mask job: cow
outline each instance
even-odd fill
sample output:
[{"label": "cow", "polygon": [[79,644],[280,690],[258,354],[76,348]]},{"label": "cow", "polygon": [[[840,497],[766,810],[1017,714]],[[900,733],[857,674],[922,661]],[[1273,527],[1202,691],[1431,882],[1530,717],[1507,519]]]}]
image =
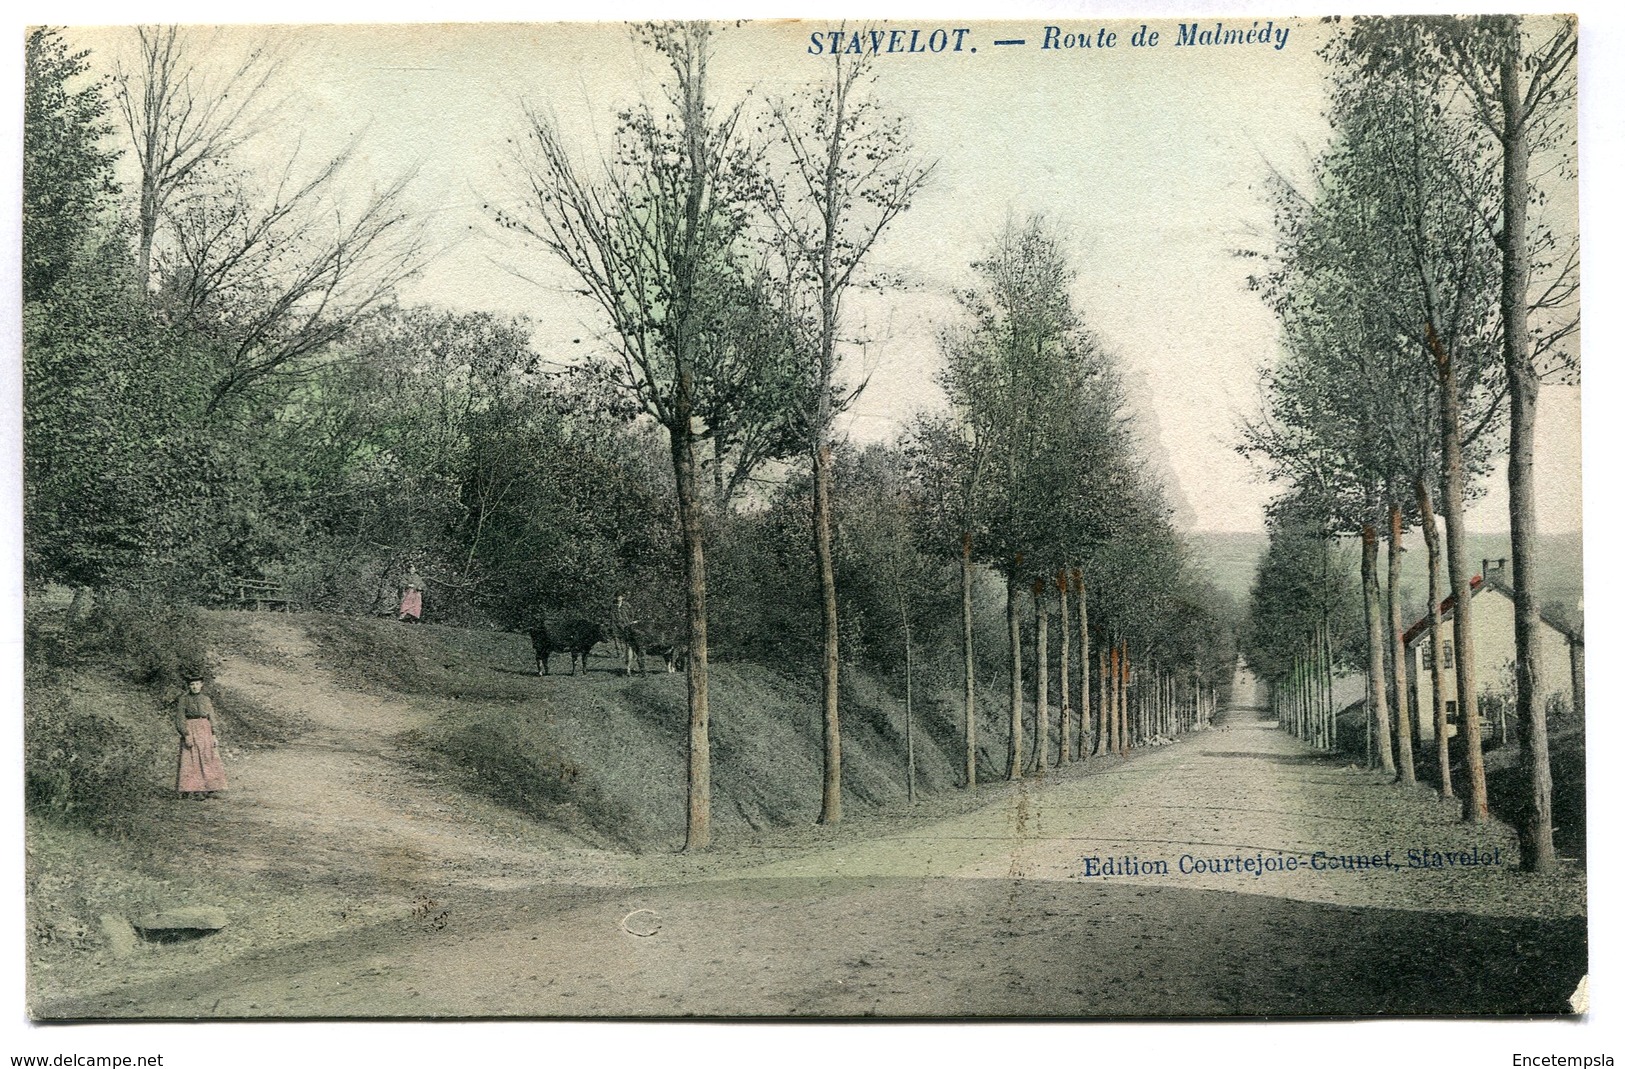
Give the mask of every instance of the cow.
[{"label": "cow", "polygon": [[634,619],[625,594],[616,594],[612,608],[610,632],[624,657],[624,674],[630,675],[635,660],[639,674],[645,674],[645,654],[663,657],[667,673],[686,667],[688,647],[672,630],[658,627],[641,620]]},{"label": "cow", "polygon": [[686,669],[688,656],[688,646],[686,642],[671,640],[662,640],[650,644],[647,648],[648,652],[662,657],[668,674]]},{"label": "cow", "polygon": [[579,616],[564,616],[550,625],[544,613],[539,617],[529,630],[537,665],[538,675],[549,675],[549,657],[551,653],[569,653],[571,660],[571,676],[575,674],[578,659],[583,673],[587,670],[587,658],[593,648],[608,637],[603,626],[599,623]]}]

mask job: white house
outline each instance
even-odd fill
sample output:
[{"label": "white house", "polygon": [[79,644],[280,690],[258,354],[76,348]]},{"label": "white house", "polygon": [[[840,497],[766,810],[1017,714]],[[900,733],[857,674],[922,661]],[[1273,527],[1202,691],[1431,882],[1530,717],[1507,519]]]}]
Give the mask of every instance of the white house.
[{"label": "white house", "polygon": [[[1483,571],[1471,581],[1475,672],[1481,697],[1480,718],[1486,739],[1495,731],[1505,734],[1506,726],[1491,719],[1497,706],[1493,701],[1486,707],[1482,696],[1503,699],[1499,706],[1508,718],[1514,715],[1515,675],[1514,601],[1504,559],[1495,563],[1485,559]],[[1457,700],[1453,630],[1454,596],[1441,602],[1441,657],[1434,657],[1426,615],[1406,630],[1404,637],[1417,724],[1422,741],[1431,742],[1434,736],[1433,671],[1442,666],[1442,691],[1450,737],[1457,735]],[[1542,613],[1539,630],[1542,700],[1549,708],[1555,703],[1584,712],[1583,637]]]}]

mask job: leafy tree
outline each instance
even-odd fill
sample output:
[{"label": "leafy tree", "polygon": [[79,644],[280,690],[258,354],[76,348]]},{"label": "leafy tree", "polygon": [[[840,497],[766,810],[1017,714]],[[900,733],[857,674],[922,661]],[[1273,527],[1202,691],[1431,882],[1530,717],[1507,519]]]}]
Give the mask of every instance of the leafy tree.
[{"label": "leafy tree", "polygon": [[1041,504],[1033,491],[1034,461],[1043,438],[1044,422],[1066,348],[1081,326],[1071,307],[1068,291],[1073,275],[1058,242],[1044,221],[1035,218],[1021,225],[1009,221],[984,258],[972,265],[981,284],[960,297],[971,326],[962,333],[948,335],[943,384],[953,406],[965,413],[962,421],[983,438],[987,471],[999,471],[1003,481],[983,487],[978,507],[989,520],[982,543],[982,559],[995,561],[1006,581],[1007,623],[1010,639],[1009,778],[1021,778],[1024,754],[1020,606],[1030,568],[1025,557],[1035,544]]},{"label": "leafy tree", "polygon": [[[980,284],[962,295],[967,324],[943,334],[944,385],[958,422],[921,422],[914,453],[937,452],[942,460],[920,465],[923,476],[940,487],[946,507],[938,511],[933,527],[959,521],[962,594],[969,594],[971,547],[1005,576],[1010,658],[1009,775],[1020,777],[1026,754],[1023,719],[1020,606],[1024,587],[1032,584],[1039,605],[1048,602],[1054,576],[1082,571],[1091,580],[1088,615],[1083,624],[1085,659],[1090,631],[1102,633],[1102,648],[1134,638],[1142,650],[1157,639],[1152,629],[1139,626],[1148,604],[1170,607],[1185,564],[1159,488],[1137,458],[1129,412],[1111,360],[1072,308],[1070,289],[1075,277],[1057,237],[1042,219],[1009,224],[975,268]],[[1047,678],[1039,678],[1039,736],[1033,754],[1039,768],[1048,761]],[[974,708],[973,678],[967,669],[967,714]],[[1041,675],[1047,677],[1048,642],[1040,653]],[[1103,629],[1109,620],[1116,629],[1107,643]],[[973,649],[966,615],[965,650]]]},{"label": "leafy tree", "polygon": [[[1494,426],[1502,382],[1492,358],[1497,326],[1484,284],[1490,237],[1482,210],[1488,176],[1479,138],[1458,116],[1431,106],[1425,72],[1377,81],[1347,70],[1334,85],[1332,119],[1337,139],[1322,160],[1312,195],[1283,194],[1280,218],[1283,254],[1280,269],[1261,284],[1284,320],[1289,358],[1270,385],[1273,416],[1253,433],[1247,447],[1272,460],[1274,473],[1317,501],[1337,530],[1356,531],[1374,548],[1379,509],[1393,528],[1393,513],[1416,486],[1440,478],[1458,603],[1457,669],[1471,782],[1469,810],[1479,812],[1485,799],[1475,713],[1468,580],[1461,523],[1468,484]],[[1366,561],[1373,641],[1369,645],[1382,763],[1392,766],[1385,728],[1374,558]],[[1427,445],[1429,430],[1438,434],[1438,447]],[[1410,733],[1402,732],[1402,759]]]},{"label": "leafy tree", "polygon": [[1247,621],[1241,645],[1249,666],[1271,685],[1273,704],[1284,723],[1300,737],[1327,749],[1338,745],[1329,691],[1337,662],[1358,663],[1365,639],[1358,616],[1360,599],[1352,588],[1353,563],[1328,535],[1315,503],[1285,498],[1270,511],[1268,546],[1251,590]]},{"label": "leafy tree", "polygon": [[835,56],[828,80],[807,93],[778,101],[771,107],[779,143],[767,206],[793,302],[805,318],[812,356],[814,388],[810,415],[815,563],[821,592],[823,624],[822,708],[824,724],[824,775],[819,823],[832,824],[841,820],[841,774],[839,700],[839,618],[832,527],[833,418],[852,394],[841,394],[836,384],[845,297],[852,287],[865,281],[866,264],[881,235],[911,202],[931,171],[913,161],[901,119],[884,112],[871,93],[873,55]]},{"label": "leafy tree", "polygon": [[602,312],[610,326],[620,383],[630,397],[668,433],[684,557],[690,725],[689,788],[686,849],[700,850],[710,843],[710,789],[708,661],[703,505],[696,445],[705,423],[725,424],[724,412],[706,413],[704,400],[731,396],[716,384],[725,374],[751,378],[755,369],[740,360],[715,361],[717,353],[740,354],[727,345],[728,304],[746,278],[744,248],[751,216],[760,199],[756,153],[739,134],[740,108],[718,110],[710,100],[708,74],[714,30],[701,22],[641,26],[638,33],[669,65],[666,100],[659,106],[646,102],[622,113],[614,154],[598,180],[585,178],[576,167],[555,124],[536,112],[531,114],[526,172],[530,201],[526,214],[501,217],[561,260]]},{"label": "leafy tree", "polygon": [[103,83],[81,84],[89,68],[87,51],[71,52],[57,31],[45,28],[31,31],[26,41],[23,131],[23,301],[45,300],[82,260],[95,257],[95,247],[106,240],[112,199],[119,190],[112,171],[118,152],[104,145],[111,133]]},{"label": "leafy tree", "polygon": [[[70,51],[55,30],[32,31],[25,53],[23,373],[24,377],[25,567],[30,580],[52,580],[95,589],[149,577],[181,548],[195,544],[208,524],[206,513],[189,505],[214,477],[189,419],[187,381],[201,354],[185,333],[163,328],[134,296],[116,226],[112,165],[118,153],[102,146],[109,132],[101,83],[76,86],[88,70],[87,53]],[[168,560],[184,568],[197,562]]]},{"label": "leafy tree", "polygon": [[1350,33],[1350,52],[1376,78],[1418,62],[1449,69],[1454,84],[1438,86],[1432,100],[1448,103],[1457,89],[1466,95],[1466,109],[1499,149],[1500,186],[1494,235],[1501,266],[1498,291],[1502,357],[1509,398],[1508,474],[1520,752],[1525,796],[1519,815],[1521,865],[1533,871],[1548,871],[1557,865],[1552,839],[1550,764],[1541,684],[1539,587],[1536,569],[1533,455],[1539,392],[1543,379],[1578,372],[1569,346],[1578,326],[1578,233],[1573,218],[1539,217],[1557,183],[1573,184],[1577,34],[1573,17],[1482,16],[1399,20],[1383,25],[1361,20]]}]

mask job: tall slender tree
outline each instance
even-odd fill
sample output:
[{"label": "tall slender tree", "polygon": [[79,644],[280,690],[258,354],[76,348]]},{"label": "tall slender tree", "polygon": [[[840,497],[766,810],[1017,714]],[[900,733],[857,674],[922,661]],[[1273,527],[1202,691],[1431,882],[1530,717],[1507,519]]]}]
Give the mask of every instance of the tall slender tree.
[{"label": "tall slender tree", "polygon": [[[529,155],[523,158],[530,199],[526,211],[501,217],[562,261],[606,317],[629,396],[667,431],[676,486],[684,568],[688,658],[689,757],[686,850],[705,849],[711,842],[708,647],[703,499],[696,444],[705,422],[702,397],[728,395],[709,382],[721,370],[706,357],[728,350],[712,343],[726,319],[723,309],[743,268],[751,210],[759,191],[757,152],[740,136],[740,108],[718,108],[711,99],[709,71],[715,30],[705,22],[642,25],[636,32],[667,64],[666,99],[658,104],[647,101],[623,113],[614,155],[598,181],[582,177],[555,123],[535,111],[529,117]],[[729,362],[729,372],[748,375],[751,369]]]},{"label": "tall slender tree", "polygon": [[161,220],[173,196],[210,165],[221,162],[265,125],[270,84],[283,63],[283,56],[265,40],[243,48],[235,61],[214,72],[200,65],[200,56],[216,52],[217,41],[198,41],[199,29],[144,26],[135,28],[135,60],[120,64],[115,75],[117,104],[141,174],[137,215],[137,280],[143,287],[149,284],[153,249]]},{"label": "tall slender tree", "polygon": [[839,823],[842,814],[839,699],[839,619],[831,522],[833,419],[838,409],[836,376],[844,322],[844,299],[853,285],[863,281],[868,259],[882,234],[907,209],[932,169],[914,161],[901,119],[884,111],[872,94],[873,56],[837,54],[831,61],[829,78],[811,92],[777,102],[772,106],[782,157],[768,202],[777,246],[786,253],[787,273],[807,309],[814,360],[815,387],[811,425],[814,548],[822,605],[823,648],[821,674],[824,733],[824,775],[819,823]]}]

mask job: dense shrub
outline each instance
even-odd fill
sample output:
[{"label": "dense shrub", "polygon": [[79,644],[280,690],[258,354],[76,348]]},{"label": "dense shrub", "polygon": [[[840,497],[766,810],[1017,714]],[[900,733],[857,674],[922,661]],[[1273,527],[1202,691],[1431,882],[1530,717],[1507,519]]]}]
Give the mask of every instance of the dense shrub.
[{"label": "dense shrub", "polygon": [[24,733],[26,763],[25,798],[28,811],[79,825],[121,831],[130,829],[152,798],[169,752],[165,744],[174,738],[159,715],[143,716],[141,710],[131,709],[113,688],[68,691],[58,673],[32,665],[26,673]]},{"label": "dense shrub", "polygon": [[208,672],[209,641],[201,614],[195,609],[167,604],[151,596],[103,596],[81,624],[68,624],[60,611],[31,604],[26,615],[24,734],[26,763],[25,799],[29,812],[92,828],[122,831],[132,829],[165,780],[175,738],[163,702],[175,695],[189,672]]},{"label": "dense shrub", "polygon": [[189,606],[171,604],[146,595],[130,595],[102,599],[80,630],[72,638],[79,655],[98,659],[125,673],[137,684],[160,689],[182,685],[189,674],[198,673],[210,678],[209,640],[200,612]]}]

